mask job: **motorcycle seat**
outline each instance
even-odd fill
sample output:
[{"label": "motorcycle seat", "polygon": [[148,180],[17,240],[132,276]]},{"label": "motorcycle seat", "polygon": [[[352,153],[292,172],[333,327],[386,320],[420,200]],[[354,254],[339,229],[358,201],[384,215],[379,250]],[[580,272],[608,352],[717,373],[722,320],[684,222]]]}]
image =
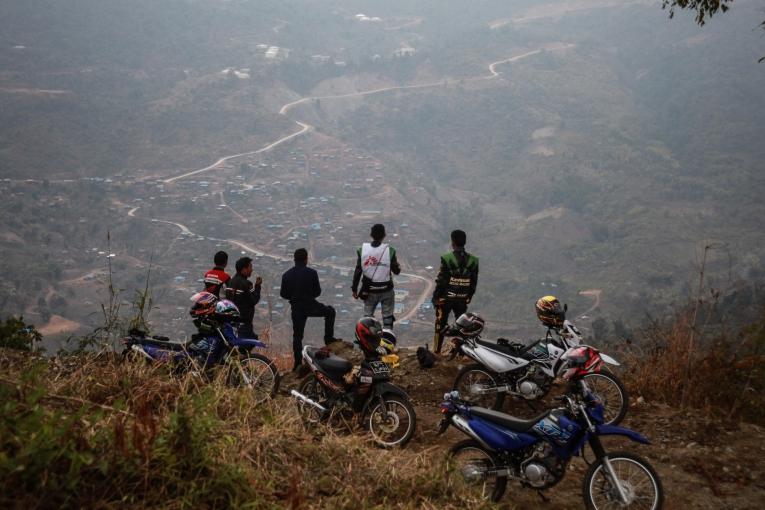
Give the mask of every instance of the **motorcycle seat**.
[{"label": "motorcycle seat", "polygon": [[315,354],[319,351],[319,349],[313,348],[308,348],[307,352],[311,359],[324,371],[333,379],[338,379],[352,369],[352,363],[343,358],[331,353],[325,357],[320,357]]},{"label": "motorcycle seat", "polygon": [[480,339],[476,339],[476,342],[480,345],[493,350],[515,357],[522,357],[523,355],[530,347],[519,344],[503,343],[497,343]]},{"label": "motorcycle seat", "polygon": [[527,420],[519,419],[504,413],[480,407],[470,407],[470,413],[481,418],[509,429],[514,432],[522,433],[526,432],[530,429],[543,418],[549,414],[549,411],[545,411],[538,416]]},{"label": "motorcycle seat", "polygon": [[174,350],[178,351],[187,350],[192,342],[192,340],[184,342],[175,342],[171,341],[166,337],[146,337],[140,340],[139,344],[146,344],[170,350]]}]

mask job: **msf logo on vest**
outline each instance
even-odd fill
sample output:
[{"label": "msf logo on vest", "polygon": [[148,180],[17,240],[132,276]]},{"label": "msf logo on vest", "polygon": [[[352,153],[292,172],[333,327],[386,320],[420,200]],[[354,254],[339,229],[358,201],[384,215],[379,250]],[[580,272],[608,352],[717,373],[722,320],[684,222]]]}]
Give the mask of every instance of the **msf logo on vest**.
[{"label": "msf logo on vest", "polygon": [[370,256],[365,259],[363,264],[365,268],[368,267],[373,266],[384,265],[381,260],[374,256]]}]

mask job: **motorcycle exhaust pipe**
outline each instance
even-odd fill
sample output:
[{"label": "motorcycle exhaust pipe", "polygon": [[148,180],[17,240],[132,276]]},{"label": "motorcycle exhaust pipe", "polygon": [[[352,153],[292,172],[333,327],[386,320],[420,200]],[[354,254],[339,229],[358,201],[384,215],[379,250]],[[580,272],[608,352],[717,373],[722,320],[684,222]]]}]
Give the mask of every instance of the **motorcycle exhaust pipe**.
[{"label": "motorcycle exhaust pipe", "polygon": [[329,412],[325,407],[304,395],[293,389],[290,392],[291,395],[297,399],[307,404],[311,405],[319,410],[323,413]]},{"label": "motorcycle exhaust pipe", "polygon": [[501,393],[513,393],[510,388],[510,387],[506,385],[502,386],[498,386],[493,388],[487,388],[480,385],[473,385],[470,389],[470,393],[477,395],[483,395]]},{"label": "motorcycle exhaust pipe", "polygon": [[133,344],[131,347],[132,350],[137,352],[144,356],[149,360],[153,359],[141,346],[137,344]]}]

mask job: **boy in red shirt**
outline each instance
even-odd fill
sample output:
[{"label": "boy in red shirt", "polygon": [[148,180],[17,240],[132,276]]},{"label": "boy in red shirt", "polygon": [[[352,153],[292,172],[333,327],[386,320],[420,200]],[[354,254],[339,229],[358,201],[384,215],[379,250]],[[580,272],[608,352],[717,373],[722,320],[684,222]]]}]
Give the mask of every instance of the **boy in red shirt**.
[{"label": "boy in red shirt", "polygon": [[228,259],[227,253],[223,251],[219,251],[214,256],[214,261],[215,267],[205,273],[204,278],[205,291],[210,292],[220,299],[220,292],[223,285],[228,283],[230,276],[225,271]]}]

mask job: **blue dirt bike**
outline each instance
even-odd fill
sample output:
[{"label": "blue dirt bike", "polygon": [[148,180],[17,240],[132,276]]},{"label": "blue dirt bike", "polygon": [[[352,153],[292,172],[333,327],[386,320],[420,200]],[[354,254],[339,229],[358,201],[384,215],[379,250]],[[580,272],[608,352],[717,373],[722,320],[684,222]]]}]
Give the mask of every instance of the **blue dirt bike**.
[{"label": "blue dirt bike", "polygon": [[278,389],[280,378],[277,368],[270,358],[252,351],[268,346],[258,339],[240,338],[233,326],[234,321],[227,317],[213,316],[204,319],[204,333],[193,335],[188,342],[171,342],[168,337],[156,336],[149,336],[144,332],[134,329],[121,341],[124,346],[123,357],[129,360],[144,360],[150,362],[164,362],[171,365],[175,373],[189,372],[209,377],[219,368],[223,368],[227,384],[236,387],[248,387],[252,389],[258,402],[274,397]]},{"label": "blue dirt bike", "polygon": [[563,478],[572,456],[583,455],[585,445],[589,444],[595,456],[583,480],[583,496],[588,509],[635,508],[659,510],[663,503],[663,490],[657,474],[647,461],[629,452],[606,452],[599,437],[607,435],[623,436],[642,444],[649,444],[648,440],[637,432],[621,427],[604,424],[603,407],[597,396],[589,391],[584,381],[578,380],[574,384],[578,387],[557,399],[565,403],[564,407],[550,410],[530,420],[522,420],[487,408],[475,407],[460,399],[459,393],[455,391],[446,394],[440,409],[443,415],[439,435],[452,425],[472,439],[457,443],[451,449],[448,455],[450,484],[459,492],[470,494],[478,498],[498,501],[504,494],[508,480],[518,481],[523,486],[542,491],[555,485]]}]

